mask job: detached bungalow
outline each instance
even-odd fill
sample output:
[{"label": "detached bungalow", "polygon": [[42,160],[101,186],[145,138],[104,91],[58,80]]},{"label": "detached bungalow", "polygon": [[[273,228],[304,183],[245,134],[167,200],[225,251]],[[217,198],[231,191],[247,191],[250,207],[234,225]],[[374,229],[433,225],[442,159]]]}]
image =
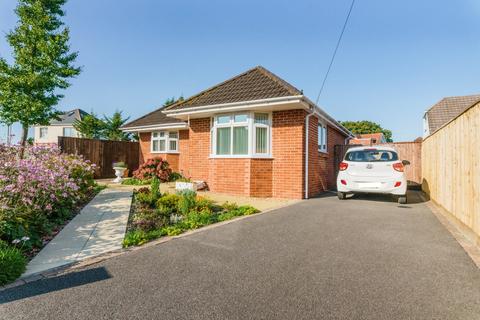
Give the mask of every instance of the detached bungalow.
[{"label": "detached bungalow", "polygon": [[154,111],[123,126],[123,131],[136,132],[140,135],[141,162],[153,157],[161,157],[167,160],[173,169],[194,180],[201,180],[207,183],[211,191],[258,197],[306,198],[335,187],[334,145],[343,144],[354,135],[307,98],[302,92],[264,68],[259,66],[245,72],[185,100]]}]

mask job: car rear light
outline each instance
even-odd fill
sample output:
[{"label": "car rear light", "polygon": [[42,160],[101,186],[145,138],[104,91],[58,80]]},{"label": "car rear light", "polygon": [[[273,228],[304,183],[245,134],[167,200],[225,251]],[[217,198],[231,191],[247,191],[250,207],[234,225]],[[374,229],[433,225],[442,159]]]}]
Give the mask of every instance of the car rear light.
[{"label": "car rear light", "polygon": [[399,172],[404,172],[404,168],[403,164],[399,162],[400,163],[394,163],[393,165],[393,169]]},{"label": "car rear light", "polygon": [[343,180],[339,181],[342,183],[340,184],[346,185],[347,185],[347,184],[346,180],[341,179]]},{"label": "car rear light", "polygon": [[344,162],[341,162],[339,166],[339,170],[342,171],[346,170],[348,167],[348,163]]},{"label": "car rear light", "polygon": [[399,181],[397,181],[394,186],[395,187],[400,187],[401,186],[401,182]]}]

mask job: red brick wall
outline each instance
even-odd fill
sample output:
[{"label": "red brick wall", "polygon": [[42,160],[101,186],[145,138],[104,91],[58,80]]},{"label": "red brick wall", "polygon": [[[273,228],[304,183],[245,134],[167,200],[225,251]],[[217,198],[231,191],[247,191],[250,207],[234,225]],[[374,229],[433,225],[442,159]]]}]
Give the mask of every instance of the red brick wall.
[{"label": "red brick wall", "polygon": [[250,195],[258,197],[273,197],[273,159],[251,159],[250,162]]},{"label": "red brick wall", "polygon": [[302,110],[288,110],[286,111],[279,111],[273,112],[272,131],[273,174],[272,193],[272,197],[287,198],[302,198],[304,187],[303,173],[304,167],[304,137],[305,133],[304,126],[306,111]]},{"label": "red brick wall", "polygon": [[189,159],[190,149],[189,130],[181,130],[179,133],[179,160],[178,171],[181,173],[185,176],[189,176],[188,172],[189,170]]},{"label": "red brick wall", "polygon": [[[193,179],[206,181],[212,191],[216,192],[261,197],[304,198],[305,134],[305,121],[306,111],[302,110],[273,111],[272,120],[272,159],[220,158],[210,158],[210,118],[194,119],[190,120],[190,129],[180,131],[179,142],[179,155],[165,155],[174,169]],[[318,153],[317,129],[318,119],[313,115],[310,119],[309,138],[309,195],[314,195],[331,188],[335,187],[334,167],[334,144],[344,144],[344,136],[332,127],[328,127],[328,154]],[[140,138],[141,153],[145,160],[150,157],[150,133],[141,133]]]},{"label": "red brick wall", "polygon": [[[179,164],[180,166],[180,155],[177,153],[151,153],[151,132],[141,132],[139,135],[140,141],[139,139],[140,147],[140,164],[151,158],[159,157],[169,162],[171,168],[175,171],[179,171],[180,169]],[[182,141],[179,142],[179,149],[181,152],[182,146]],[[182,135],[181,130],[180,135],[180,140]]]},{"label": "red brick wall", "polygon": [[241,195],[250,195],[250,163],[251,159],[241,158],[213,158],[209,160],[209,174],[206,180],[211,191],[222,193],[225,193]]},{"label": "red brick wall", "polygon": [[209,181],[209,167],[210,145],[210,118],[203,118],[199,119],[194,119],[190,120],[189,138],[188,162],[187,160],[188,165],[185,169],[186,176],[191,178],[194,180],[198,180]]},{"label": "red brick wall", "polygon": [[336,183],[334,155],[334,145],[344,144],[346,136],[334,128],[327,124],[327,152],[325,153],[318,151],[318,118],[315,116],[311,116],[309,123],[309,196],[313,196],[318,194],[327,190],[331,190],[336,188]]}]

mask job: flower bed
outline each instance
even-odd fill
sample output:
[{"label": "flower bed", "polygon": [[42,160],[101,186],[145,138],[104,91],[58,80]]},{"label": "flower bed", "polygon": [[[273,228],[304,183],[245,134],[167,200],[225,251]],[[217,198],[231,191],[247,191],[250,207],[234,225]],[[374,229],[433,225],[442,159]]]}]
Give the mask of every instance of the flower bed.
[{"label": "flower bed", "polygon": [[228,220],[238,216],[249,215],[260,211],[250,206],[238,206],[232,203],[226,203],[217,206],[214,202],[207,198],[199,196],[193,191],[187,190],[174,194],[165,193],[161,194],[159,190],[159,179],[153,179],[150,188],[144,187],[134,192],[133,204],[126,235],[123,243],[124,247],[140,245],[157,238],[164,236],[173,236],[182,233],[187,230],[200,228],[200,227],[222,221]]},{"label": "flower bed", "polygon": [[[23,271],[26,263],[52,236],[67,221],[87,202],[95,195],[98,189],[93,179],[94,165],[78,156],[62,154],[58,148],[50,146],[46,147],[32,146],[26,148],[24,160],[18,158],[19,146],[8,146],[0,144],[0,286],[19,276]],[[15,272],[10,268],[1,268],[8,261],[15,261]],[[20,251],[23,260],[18,255]],[[9,275],[5,274],[8,269]]]},{"label": "flower bed", "polygon": [[141,165],[138,169],[133,172],[133,177],[125,179],[122,182],[123,185],[147,185],[151,184],[153,178],[157,178],[162,182],[176,181],[184,177],[180,173],[172,171],[168,162],[159,157],[149,159]]}]

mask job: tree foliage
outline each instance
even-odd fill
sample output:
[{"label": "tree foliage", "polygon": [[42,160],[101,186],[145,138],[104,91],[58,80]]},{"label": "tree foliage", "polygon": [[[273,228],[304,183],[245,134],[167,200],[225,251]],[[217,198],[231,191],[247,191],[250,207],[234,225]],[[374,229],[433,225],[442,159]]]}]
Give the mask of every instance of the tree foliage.
[{"label": "tree foliage", "polygon": [[131,134],[124,132],[120,129],[129,119],[129,117],[125,118],[122,117],[122,111],[117,111],[110,117],[105,116],[103,121],[104,125],[103,135],[106,139],[110,140],[123,141],[127,141],[131,140]]},{"label": "tree foliage", "polygon": [[100,119],[92,112],[90,114],[83,116],[81,120],[75,120],[73,125],[76,131],[78,131],[83,138],[95,139],[99,139],[103,138],[103,134],[105,126],[105,123]]},{"label": "tree foliage", "polygon": [[173,104],[184,100],[184,98],[182,95],[177,99],[174,97],[168,98],[163,104],[164,108],[165,107],[169,106]]},{"label": "tree foliage", "polygon": [[129,118],[123,118],[122,111],[116,110],[111,117],[104,115],[102,120],[93,111],[89,115],[83,116],[81,120],[75,120],[73,127],[79,132],[81,137],[92,139],[102,139],[120,141],[128,141],[132,140],[132,134],[123,132],[120,128],[127,122]]},{"label": "tree foliage", "polygon": [[392,133],[390,130],[384,129],[381,125],[374,122],[364,120],[362,121],[345,121],[341,122],[342,125],[353,133],[356,134],[363,134],[376,133],[380,132],[383,133],[387,142],[392,142]]},{"label": "tree foliage", "polygon": [[0,58],[0,118],[6,123],[20,122],[23,130],[21,142],[25,146],[29,126],[36,125],[48,125],[50,121],[58,116],[59,112],[54,108],[63,96],[58,90],[70,87],[69,79],[76,76],[81,72],[80,68],[73,65],[77,57],[77,52],[70,52],[69,43],[69,30],[60,19],[65,15],[62,7],[68,0],[20,0],[14,12],[18,15],[18,22],[15,28],[7,34],[7,41],[13,50],[13,63],[9,64],[4,58]]}]

